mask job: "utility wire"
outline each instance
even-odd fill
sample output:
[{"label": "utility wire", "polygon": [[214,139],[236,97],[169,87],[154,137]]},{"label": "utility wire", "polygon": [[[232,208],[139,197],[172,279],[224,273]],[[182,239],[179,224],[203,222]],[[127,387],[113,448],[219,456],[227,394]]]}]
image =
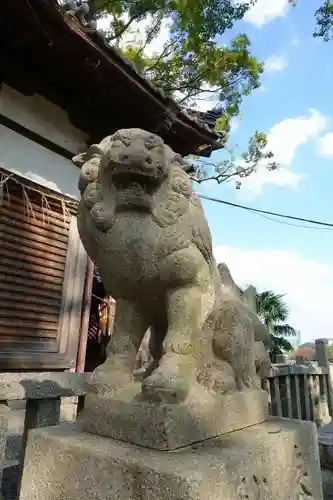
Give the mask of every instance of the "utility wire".
[{"label": "utility wire", "polygon": [[[299,221],[317,225],[322,226],[326,228],[333,228],[333,223],[328,223],[326,222],[303,218],[289,215],[272,212],[260,209],[256,209],[251,207],[242,205],[211,197],[204,195],[199,193],[198,196],[202,199],[219,203],[234,207],[240,208],[246,210],[259,214],[269,215],[287,219]],[[309,226],[297,226],[300,227],[311,227]],[[281,222],[280,220],[276,222]]]},{"label": "utility wire", "polygon": [[278,223],[284,225],[293,227],[300,228],[315,230],[329,231],[333,231],[333,228],[320,226],[297,224],[283,220],[279,220],[279,219],[264,215],[251,210],[252,213],[267,220]]}]

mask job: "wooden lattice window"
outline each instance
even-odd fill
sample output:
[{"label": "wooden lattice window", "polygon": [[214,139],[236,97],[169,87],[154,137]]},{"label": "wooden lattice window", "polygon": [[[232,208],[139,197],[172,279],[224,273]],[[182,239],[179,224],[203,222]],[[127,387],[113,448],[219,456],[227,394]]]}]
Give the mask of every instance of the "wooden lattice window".
[{"label": "wooden lattice window", "polygon": [[40,186],[15,176],[8,176],[8,172],[0,171],[0,345],[0,370],[57,369],[67,369],[75,367],[80,330],[82,303],[87,260],[86,254],[79,239],[75,216],[76,204]]}]

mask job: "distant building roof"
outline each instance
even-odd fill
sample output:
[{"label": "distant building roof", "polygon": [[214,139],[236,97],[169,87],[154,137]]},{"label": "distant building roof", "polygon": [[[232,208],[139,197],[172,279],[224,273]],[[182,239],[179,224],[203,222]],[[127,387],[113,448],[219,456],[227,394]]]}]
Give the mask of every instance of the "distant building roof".
[{"label": "distant building roof", "polygon": [[316,353],[315,342],[307,342],[302,344],[291,353],[291,358],[294,359],[298,356],[302,357],[305,359],[310,360],[314,360],[315,358]]}]

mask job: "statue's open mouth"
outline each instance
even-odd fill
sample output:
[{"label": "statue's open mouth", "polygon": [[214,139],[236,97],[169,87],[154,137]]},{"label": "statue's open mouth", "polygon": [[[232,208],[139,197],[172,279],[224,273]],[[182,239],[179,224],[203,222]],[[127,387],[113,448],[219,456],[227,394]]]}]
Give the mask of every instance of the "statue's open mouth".
[{"label": "statue's open mouth", "polygon": [[112,180],[117,187],[118,191],[135,191],[139,194],[144,192],[148,194],[153,194],[156,190],[159,185],[159,180],[156,176],[139,172],[134,173],[126,171],[127,172],[113,172]]},{"label": "statue's open mouth", "polygon": [[150,174],[146,174],[139,172],[129,172],[128,170],[125,172],[114,172],[112,178],[112,182],[116,187],[117,190],[116,201],[117,210],[124,211],[132,210],[132,209],[146,212],[150,212],[152,199],[154,194],[158,188],[160,183],[158,178]]}]

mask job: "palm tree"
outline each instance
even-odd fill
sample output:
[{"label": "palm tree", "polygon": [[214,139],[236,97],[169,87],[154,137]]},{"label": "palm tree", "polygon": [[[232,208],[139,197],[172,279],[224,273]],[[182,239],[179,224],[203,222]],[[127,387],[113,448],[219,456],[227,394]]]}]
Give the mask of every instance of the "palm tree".
[{"label": "palm tree", "polygon": [[259,317],[265,324],[269,330],[271,335],[271,349],[272,361],[277,354],[281,354],[285,351],[289,351],[293,350],[293,346],[291,344],[285,337],[296,336],[297,332],[293,327],[286,323],[289,313],[288,307],[282,298],[286,295],[284,294],[276,294],[269,290],[256,294],[256,303],[257,313]]}]

